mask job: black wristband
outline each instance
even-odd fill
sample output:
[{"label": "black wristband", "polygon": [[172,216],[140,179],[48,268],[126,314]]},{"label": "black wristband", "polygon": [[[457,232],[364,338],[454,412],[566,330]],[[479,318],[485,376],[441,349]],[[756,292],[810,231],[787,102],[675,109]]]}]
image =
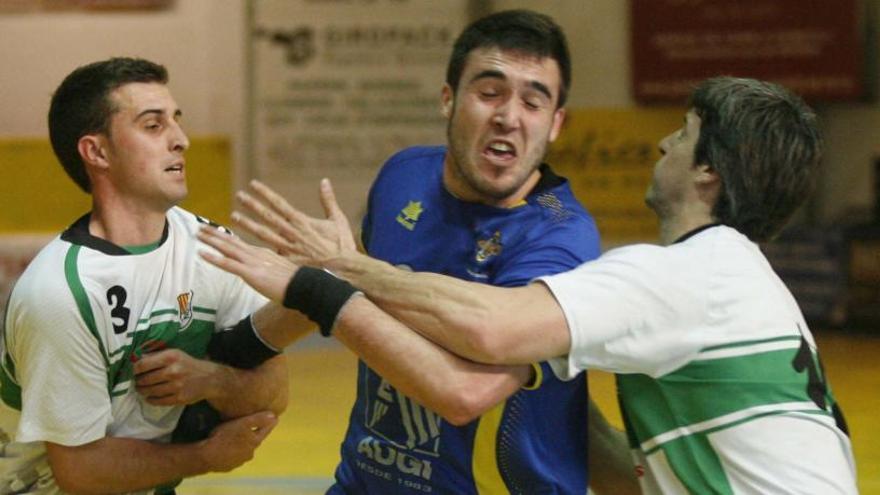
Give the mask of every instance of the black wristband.
[{"label": "black wristband", "polygon": [[324,337],[329,337],[339,312],[345,304],[358,290],[346,281],[342,280],[323,270],[306,266],[300,267],[287,286],[283,302],[285,307],[299,311],[319,325],[320,332]]},{"label": "black wristband", "polygon": [[212,360],[238,368],[245,369],[255,368],[264,362],[280,353],[276,350],[270,347],[258,337],[256,330],[253,326],[251,316],[247,316],[232,327],[213,334],[208,346],[208,354]]}]

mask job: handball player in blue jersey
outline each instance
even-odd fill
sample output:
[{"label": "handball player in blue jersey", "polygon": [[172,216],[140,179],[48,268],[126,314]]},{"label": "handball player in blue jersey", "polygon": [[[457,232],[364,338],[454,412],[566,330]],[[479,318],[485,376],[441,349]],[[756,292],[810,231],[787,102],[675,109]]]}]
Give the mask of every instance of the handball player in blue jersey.
[{"label": "handball player in blue jersey", "polygon": [[[567,271],[600,255],[598,232],[591,217],[573,196],[567,181],[542,162],[548,146],[561,132],[571,71],[567,43],[559,26],[551,18],[527,10],[497,12],[473,23],[456,39],[442,90],[442,112],[448,120],[448,146],[406,148],[388,160],[372,186],[361,239],[368,254],[406,270],[435,272],[474,282],[506,287],[523,286],[535,278]],[[331,493],[485,493],[532,493],[585,494],[590,478],[599,492],[624,493],[636,487],[622,435],[609,427],[597,410],[590,411],[585,372],[569,380],[560,380],[547,362],[524,366],[486,366],[467,361],[426,340],[379,311],[363,298],[355,298],[346,314],[354,316],[326,324],[336,337],[360,356],[356,397]],[[286,344],[291,334],[262,336],[277,347]],[[592,450],[591,466],[600,466],[588,473],[588,454]],[[325,202],[332,193],[325,183],[323,190]],[[532,338],[541,339],[542,329],[536,327]],[[588,416],[592,438],[588,440]]]}]

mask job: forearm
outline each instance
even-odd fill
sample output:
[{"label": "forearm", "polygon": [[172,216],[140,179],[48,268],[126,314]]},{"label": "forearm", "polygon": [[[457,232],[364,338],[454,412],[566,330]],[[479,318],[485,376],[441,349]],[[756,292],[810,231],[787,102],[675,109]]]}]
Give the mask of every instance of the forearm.
[{"label": "forearm", "polygon": [[316,330],[317,326],[301,313],[287,309],[279,303],[271,302],[263,307],[253,314],[252,319],[253,325],[261,339],[276,349],[281,350]]},{"label": "forearm", "polygon": [[588,458],[590,462],[589,469],[591,476],[590,487],[599,495],[611,494],[634,495],[641,494],[625,433],[615,428],[609,424],[593,401],[590,399],[588,416],[589,446]]},{"label": "forearm", "polygon": [[107,437],[81,446],[69,447],[46,442],[48,459],[57,483],[65,492],[84,494],[120,493],[147,489],[187,477],[209,472],[208,464],[200,453],[204,443],[182,444],[162,444],[144,440]]},{"label": "forearm", "polygon": [[256,368],[248,370],[222,365],[218,378],[215,395],[208,398],[208,402],[226,418],[235,418],[261,411],[267,410],[279,415],[285,411],[288,403],[289,377],[286,355],[280,354]]},{"label": "forearm", "polygon": [[519,389],[531,377],[531,367],[527,365],[513,366],[496,366],[479,364],[460,358],[416,333],[382,311],[366,298],[355,296],[343,307],[334,330],[335,336],[399,391],[440,415],[453,424],[465,424],[475,419]]},{"label": "forearm", "polygon": [[545,360],[569,352],[570,338],[564,316],[550,293],[541,283],[519,288],[502,288],[464,281],[441,275],[400,270],[387,263],[356,252],[349,252],[328,262],[328,268],[363,291],[380,307],[413,329],[456,354],[480,362],[504,364],[526,364]]}]

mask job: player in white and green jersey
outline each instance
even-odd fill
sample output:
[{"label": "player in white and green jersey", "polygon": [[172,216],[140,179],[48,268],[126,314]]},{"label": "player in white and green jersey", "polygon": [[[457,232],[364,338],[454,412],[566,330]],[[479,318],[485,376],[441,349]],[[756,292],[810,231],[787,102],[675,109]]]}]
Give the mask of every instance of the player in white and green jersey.
[{"label": "player in white and green jersey", "polygon": [[[401,271],[333,241],[345,230],[322,234],[300,219],[296,224],[259,214],[279,235],[261,237],[277,248],[306,254],[362,291],[381,308],[440,345],[473,361],[500,364],[530,363],[556,357],[556,372],[571,376],[591,367],[617,373],[624,420],[645,494],[856,494],[855,467],[845,422],[824,375],[815,342],[792,295],[772,270],[757,243],[772,240],[809,193],[821,157],[821,139],[815,115],[802,100],[777,84],[722,76],[702,82],[695,91],[682,128],[662,140],[646,202],[659,215],[662,246],[638,245],[614,250],[569,272],[543,278],[522,288],[501,288],[465,282],[450,277]],[[299,279],[322,293],[333,293],[340,280],[278,265],[277,269],[295,273],[289,285],[262,283],[262,292],[276,300],[285,293],[299,293]],[[261,260],[237,260],[235,250],[224,250],[228,267],[248,279],[269,271]],[[349,321],[359,305],[349,303],[323,319]],[[297,305],[309,314],[315,308]]]},{"label": "player in white and green jersey", "polygon": [[[88,233],[88,216],[83,217],[42,250],[19,279],[11,295],[8,307],[2,361],[2,400],[6,407],[0,408],[0,428],[3,432],[4,467],[0,476],[0,492],[17,492],[34,484],[52,484],[43,441],[77,446],[107,436],[168,441],[184,406],[151,405],[135,388],[133,364],[148,349],[174,348],[203,359],[214,330],[232,326],[265,304],[265,299],[236,278],[202,261],[198,254],[201,244],[193,237],[201,223],[195,215],[178,208],[171,209],[161,241],[153,245],[124,249]],[[22,386],[34,392],[22,394]]]},{"label": "player in white and green jersey", "polygon": [[[53,96],[49,114],[50,139],[56,154],[70,177],[92,197],[92,209],[39,253],[11,291],[0,350],[0,493],[172,493],[173,488],[155,488],[207,471],[228,471],[251,458],[254,449],[273,428],[286,403],[287,373],[283,356],[276,356],[254,370],[234,369],[205,360],[210,342],[212,358],[228,340],[223,328],[286,323],[271,306],[247,316],[265,304],[264,299],[234,278],[202,262],[197,253],[202,245],[193,237],[202,219],[175,206],[187,193],[184,152],[190,144],[179,123],[181,114],[166,85],[168,78],[166,68],[143,59],[115,58],[80,67],[67,76]],[[185,405],[206,400],[226,420],[206,440],[190,443],[168,443]]]},{"label": "player in white and green jersey", "polygon": [[564,312],[572,338],[571,352],[559,365],[571,374],[590,367],[615,372],[623,412],[638,469],[643,472],[642,487],[646,493],[855,493],[853,457],[844,421],[826,383],[814,341],[793,298],[756,245],[731,227],[710,224],[699,228],[667,247],[640,245],[612,250],[595,262],[558,276],[542,278]]}]

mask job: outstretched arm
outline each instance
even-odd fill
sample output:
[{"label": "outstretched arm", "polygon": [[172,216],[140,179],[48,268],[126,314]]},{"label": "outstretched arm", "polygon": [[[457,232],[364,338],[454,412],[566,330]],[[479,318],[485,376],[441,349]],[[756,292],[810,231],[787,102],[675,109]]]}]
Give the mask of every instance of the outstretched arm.
[{"label": "outstretched arm", "polygon": [[[539,283],[517,288],[501,288],[468,282],[436,274],[407,272],[353,250],[348,223],[337,204],[328,180],[321,183],[321,200],[327,215],[326,220],[309,217],[294,208],[278,194],[259,182],[251,183],[255,196],[244,193],[237,194],[241,203],[259,222],[239,214],[232,215],[238,225],[280,252],[309,264],[326,268],[355,285],[384,310],[433,341],[457,354],[480,362],[513,364],[537,362],[569,353],[570,337],[563,312],[547,288]],[[266,279],[253,286],[275,301],[282,298],[291,275],[296,272],[296,264],[273,268],[236,266],[238,273],[259,271]],[[541,338],[535,338],[535,328],[542,329]],[[212,234],[204,230],[201,235]]]},{"label": "outstretched arm", "polygon": [[[519,389],[531,377],[531,366],[492,366],[479,364],[460,358],[411,330],[363,297],[353,296],[342,308],[337,318],[333,333],[340,341],[356,353],[372,368],[403,393],[442,416],[453,424],[463,424],[471,421]],[[220,252],[222,256],[203,253],[206,259],[222,268],[237,274],[258,290],[276,300],[281,301],[291,273],[298,268],[287,260],[279,261],[275,255],[249,245],[241,240],[203,229],[199,237]],[[284,346],[289,342],[290,334],[282,328],[260,328],[261,337],[273,346]]]}]

